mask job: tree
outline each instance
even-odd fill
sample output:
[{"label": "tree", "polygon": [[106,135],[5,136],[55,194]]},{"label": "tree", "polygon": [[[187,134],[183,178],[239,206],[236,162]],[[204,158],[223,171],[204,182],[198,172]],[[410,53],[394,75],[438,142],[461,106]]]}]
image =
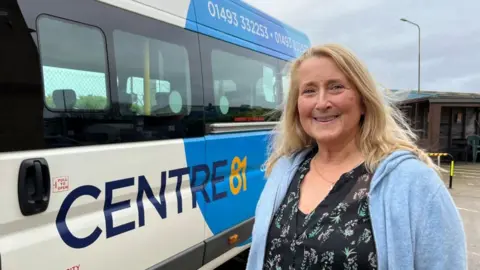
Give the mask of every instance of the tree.
[{"label": "tree", "polygon": [[[80,96],[78,97],[75,105],[74,104],[74,109],[79,110],[101,110],[107,107],[107,98],[103,96],[85,95],[87,96]],[[45,102],[47,106],[48,107],[53,109],[57,108],[56,107],[53,101],[53,97],[51,95],[47,95],[45,98]]]}]

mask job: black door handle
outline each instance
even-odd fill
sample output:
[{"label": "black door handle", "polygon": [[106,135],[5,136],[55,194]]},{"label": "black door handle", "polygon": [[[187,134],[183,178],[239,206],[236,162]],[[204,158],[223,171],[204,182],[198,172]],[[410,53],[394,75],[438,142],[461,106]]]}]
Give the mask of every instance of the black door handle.
[{"label": "black door handle", "polygon": [[18,182],[18,197],[20,209],[23,215],[27,216],[40,213],[46,210],[49,204],[50,192],[50,174],[47,161],[43,158],[35,158],[31,159],[27,159],[22,162],[20,166]]}]

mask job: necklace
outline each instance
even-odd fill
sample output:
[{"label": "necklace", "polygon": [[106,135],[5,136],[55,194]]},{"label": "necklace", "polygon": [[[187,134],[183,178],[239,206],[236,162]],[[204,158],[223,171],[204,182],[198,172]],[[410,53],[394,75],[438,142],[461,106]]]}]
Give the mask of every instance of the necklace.
[{"label": "necklace", "polygon": [[[329,191],[328,189],[329,193],[333,188],[336,182],[337,181],[333,182],[329,181],[325,179],[325,178],[317,169],[314,163],[313,165],[312,163],[314,171],[319,175],[321,179],[329,184]],[[315,161],[317,157],[316,155],[312,160],[312,162],[316,162]]]}]

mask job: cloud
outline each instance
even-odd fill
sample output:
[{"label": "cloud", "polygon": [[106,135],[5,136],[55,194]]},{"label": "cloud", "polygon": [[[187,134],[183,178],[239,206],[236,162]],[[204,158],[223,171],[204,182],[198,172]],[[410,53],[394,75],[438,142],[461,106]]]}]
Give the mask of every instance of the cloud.
[{"label": "cloud", "polygon": [[245,0],[245,1],[286,23],[306,33],[314,44],[333,42],[342,44],[354,51],[367,65],[378,82],[387,87],[397,89],[416,89],[418,72],[418,29],[413,25],[400,21],[400,18],[406,18],[421,25],[421,89],[439,91],[472,92],[480,93],[480,26],[480,17],[477,12],[480,8],[480,0],[460,0],[455,3],[449,0],[422,1],[410,0],[339,0],[335,1],[317,0],[298,0],[294,1],[280,0]]}]

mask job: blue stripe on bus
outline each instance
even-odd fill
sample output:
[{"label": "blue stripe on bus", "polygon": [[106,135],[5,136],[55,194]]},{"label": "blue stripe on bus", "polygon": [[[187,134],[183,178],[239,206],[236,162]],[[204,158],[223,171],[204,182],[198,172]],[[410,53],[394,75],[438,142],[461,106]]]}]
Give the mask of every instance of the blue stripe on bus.
[{"label": "blue stripe on bus", "polygon": [[198,32],[218,39],[246,48],[275,57],[279,58],[283,60],[288,61],[292,60],[292,57],[278,52],[258,45],[252,43],[235,37],[227,34],[208,27],[202,25],[198,25]]},{"label": "blue stripe on bus", "polygon": [[310,46],[310,42],[308,38],[305,34],[290,27],[241,1],[217,0],[191,0],[187,16],[187,28],[195,31],[191,23],[196,21],[199,32],[231,43],[286,60],[290,60],[300,55],[306,49]]},{"label": "blue stripe on bus", "polygon": [[[209,178],[205,185],[205,189],[208,196],[208,202],[199,191],[195,196],[197,205],[200,209],[207,224],[213,234],[217,234],[242,222],[254,216],[256,205],[265,184],[263,173],[260,169],[266,157],[267,140],[270,132],[249,132],[242,133],[206,136],[204,143],[200,143],[200,139],[193,140],[189,139],[184,140],[187,163],[189,167],[201,164],[210,164]],[[197,176],[193,183],[193,171],[191,175],[192,190],[204,190],[200,187],[205,176]],[[243,178],[241,168],[236,161],[245,161],[246,178]],[[240,178],[230,176],[235,175],[235,171],[239,171]]]},{"label": "blue stripe on bus", "polygon": [[186,23],[185,28],[193,31],[198,32],[198,29],[196,21],[195,9],[194,5],[193,0],[190,0],[190,2],[187,14]]}]

